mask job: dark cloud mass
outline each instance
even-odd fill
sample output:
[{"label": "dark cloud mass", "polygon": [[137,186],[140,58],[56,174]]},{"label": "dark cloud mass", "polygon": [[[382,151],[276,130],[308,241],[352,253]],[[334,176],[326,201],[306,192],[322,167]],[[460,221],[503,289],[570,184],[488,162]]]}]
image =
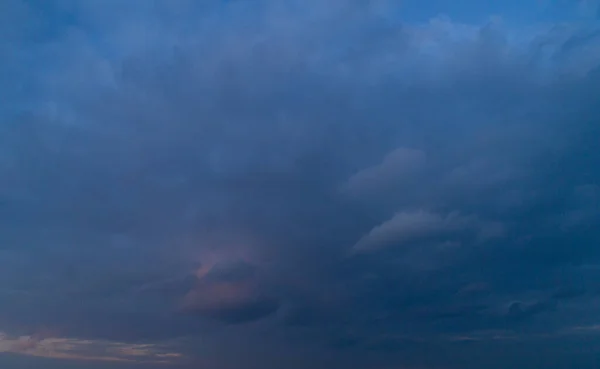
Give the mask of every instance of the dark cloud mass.
[{"label": "dark cloud mass", "polygon": [[600,26],[597,22],[598,2],[507,2],[505,10],[445,5],[445,1],[397,4],[384,1],[56,1],[52,2],[8,0],[0,6],[0,367],[11,369],[40,365],[51,368],[76,360],[89,369],[160,363],[173,368],[558,368],[594,368],[600,353],[600,148]]}]

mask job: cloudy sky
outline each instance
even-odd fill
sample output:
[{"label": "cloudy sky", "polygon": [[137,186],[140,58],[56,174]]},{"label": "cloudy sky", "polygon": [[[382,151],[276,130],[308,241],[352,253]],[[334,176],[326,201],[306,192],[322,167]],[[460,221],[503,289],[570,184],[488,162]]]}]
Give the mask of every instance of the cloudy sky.
[{"label": "cloudy sky", "polygon": [[119,369],[148,368],[183,369],[462,369],[599,368],[600,362],[600,2],[592,0],[406,0],[402,1],[350,0],[3,0],[0,6],[0,368]]}]

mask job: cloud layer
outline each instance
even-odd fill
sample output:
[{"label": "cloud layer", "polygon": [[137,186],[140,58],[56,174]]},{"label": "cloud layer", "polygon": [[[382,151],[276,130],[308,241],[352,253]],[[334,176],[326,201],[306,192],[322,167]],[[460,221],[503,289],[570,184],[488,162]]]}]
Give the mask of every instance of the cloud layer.
[{"label": "cloud layer", "polygon": [[[600,29],[592,18],[598,4],[586,1],[568,6],[580,18],[519,22],[510,14],[477,22],[433,15],[426,21],[407,19],[412,5],[397,8],[388,2],[295,2],[90,1],[83,3],[64,0],[53,4],[10,1],[3,6],[2,72],[0,142],[0,325],[3,351],[38,356],[42,341],[28,339],[45,326],[59,331],[69,342],[131,342],[131,348],[177,342],[177,353],[213,367],[381,367],[449,368],[558,366],[566,362],[591,368],[594,353],[582,355],[576,347],[597,347],[594,327],[598,324],[600,187],[600,125]],[[540,13],[561,5],[530,5]],[[537,363],[532,352],[545,353]],[[57,358],[54,347],[47,356]]]}]

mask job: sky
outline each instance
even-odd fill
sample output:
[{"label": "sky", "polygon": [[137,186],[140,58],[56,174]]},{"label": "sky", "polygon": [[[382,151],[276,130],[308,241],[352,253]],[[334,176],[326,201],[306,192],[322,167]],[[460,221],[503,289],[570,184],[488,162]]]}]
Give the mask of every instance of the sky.
[{"label": "sky", "polygon": [[202,0],[5,0],[0,2],[0,368],[97,369],[163,368],[168,369],[521,369],[598,368],[600,364],[600,11],[600,1],[580,0],[402,0]]}]

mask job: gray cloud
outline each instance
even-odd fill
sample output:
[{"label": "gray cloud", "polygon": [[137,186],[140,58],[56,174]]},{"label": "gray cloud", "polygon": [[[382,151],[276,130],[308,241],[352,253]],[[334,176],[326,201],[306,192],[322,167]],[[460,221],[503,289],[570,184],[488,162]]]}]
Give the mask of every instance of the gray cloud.
[{"label": "gray cloud", "polygon": [[386,155],[381,163],[375,166],[361,170],[352,176],[345,185],[345,190],[352,194],[358,195],[366,193],[378,192],[392,187],[396,188],[404,182],[414,180],[416,171],[422,168],[426,160],[425,153],[418,150],[403,148],[399,148]]},{"label": "gray cloud", "polygon": [[213,266],[207,271],[200,269],[200,278],[192,289],[187,293],[182,302],[181,311],[190,314],[196,314],[219,320],[228,323],[243,323],[260,319],[275,313],[278,309],[280,304],[277,298],[269,295],[262,286],[255,266],[242,261],[219,263]]},{"label": "gray cloud", "polygon": [[453,213],[443,216],[421,210],[412,212],[401,212],[396,214],[390,219],[378,226],[374,228],[354,245],[353,249],[358,252],[373,249],[383,248],[390,245],[400,247],[404,244],[417,244],[423,241],[440,239],[450,241],[458,234],[471,232],[475,228],[475,233],[484,238],[491,236],[501,234],[501,225],[484,225],[476,218],[463,216],[457,213]]},{"label": "gray cloud", "polygon": [[[228,352],[225,342],[235,336],[240,346],[259,352],[281,344],[281,352],[315,350],[316,361],[352,347],[355,364],[370,362],[372,350],[385,357],[380,364],[440,365],[420,362],[405,349],[450,352],[447,336],[475,337],[481,346],[489,335],[477,333],[504,329],[523,340],[594,323],[595,275],[600,264],[598,222],[598,136],[600,69],[596,26],[581,24],[517,27],[495,21],[480,25],[464,24],[441,17],[422,24],[404,23],[370,2],[202,3],[64,1],[46,6],[13,1],[15,19],[48,19],[47,23],[1,22],[12,31],[0,50],[20,45],[15,56],[1,63],[7,86],[23,83],[27,90],[1,109],[0,135],[0,287],[0,329],[23,330],[46,325],[59,327],[66,336],[137,340],[200,339],[216,353]],[[475,352],[462,347],[444,361],[460,366],[460,356]],[[478,363],[495,362],[492,348],[478,347],[489,354]]]}]

